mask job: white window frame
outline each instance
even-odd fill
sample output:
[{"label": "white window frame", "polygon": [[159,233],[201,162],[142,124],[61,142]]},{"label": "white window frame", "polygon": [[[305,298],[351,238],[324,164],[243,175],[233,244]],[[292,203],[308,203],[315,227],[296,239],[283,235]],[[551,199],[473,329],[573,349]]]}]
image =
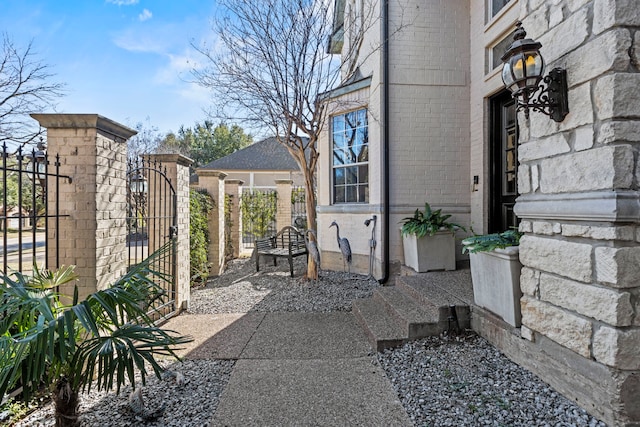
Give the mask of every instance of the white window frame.
[{"label": "white window frame", "polygon": [[[335,129],[336,119],[341,117],[346,118],[348,114],[362,115],[365,121],[362,125],[359,121],[354,129],[355,132],[364,132],[366,140],[362,143],[356,142],[355,146],[366,146],[367,153],[370,146],[368,138],[368,111],[367,107],[362,107],[357,109],[343,112],[330,116],[331,160],[331,196],[332,204],[362,204],[369,203],[369,188],[370,182],[369,163],[370,165],[368,153],[366,161],[353,161],[349,163],[339,164],[335,164],[335,158],[336,148],[340,151],[345,151],[335,146],[336,136],[341,131]],[[345,172],[345,182],[340,184],[336,184],[336,169],[345,169],[357,166],[359,172],[356,176],[356,182],[350,184],[346,183],[347,178]],[[347,200],[347,189],[354,186],[356,190],[356,200]],[[367,175],[365,179],[360,176],[360,167],[366,166]],[[338,201],[337,194],[337,190],[345,191],[344,200]],[[361,188],[365,193],[360,195]],[[362,154],[363,150],[358,152]]]}]

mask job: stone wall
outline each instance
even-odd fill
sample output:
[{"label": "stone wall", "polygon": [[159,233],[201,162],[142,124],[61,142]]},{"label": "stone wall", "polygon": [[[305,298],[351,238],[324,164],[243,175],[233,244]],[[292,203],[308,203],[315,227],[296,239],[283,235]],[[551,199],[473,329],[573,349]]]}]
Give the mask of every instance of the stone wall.
[{"label": "stone wall", "polygon": [[202,169],[197,169],[199,187],[206,190],[209,195],[213,198],[214,203],[214,207],[209,214],[208,221],[208,225],[210,240],[208,248],[208,261],[210,265],[211,276],[215,276],[221,274],[224,267],[225,251],[225,217],[224,213],[225,205],[225,180],[226,174],[218,171],[213,171]]},{"label": "stone wall", "polygon": [[568,395],[613,426],[640,423],[640,315],[640,209],[639,196],[640,166],[638,159],[640,148],[640,73],[637,53],[640,49],[640,9],[637,1],[592,0],[522,0],[520,16],[528,36],[541,42],[547,70],[559,66],[567,69],[570,113],[562,123],[555,123],[542,114],[532,113],[529,121],[520,113],[519,190],[516,212],[522,220],[521,231],[525,232],[520,249],[522,264],[522,337],[543,348],[549,340],[576,355],[568,358],[562,353],[547,352],[548,356],[561,355],[563,360],[554,360],[560,365],[579,356],[598,368],[596,376],[574,369],[574,391],[567,387]]},{"label": "stone wall", "polygon": [[[127,252],[126,247],[126,140],[136,132],[97,114],[34,114],[33,116],[42,126],[47,128],[47,142],[50,152],[60,154],[60,174],[72,177],[71,182],[60,186],[59,202],[61,215],[68,215],[68,219],[61,220],[57,229],[52,228],[51,233],[59,233],[59,247],[55,248],[55,239],[49,239],[49,253],[60,252],[60,265],[75,265],[79,279],[77,284],[81,300],[97,290],[106,288],[126,273]],[[62,294],[73,295],[73,285],[61,288]],[[52,203],[57,196],[51,188],[47,196]]]}]

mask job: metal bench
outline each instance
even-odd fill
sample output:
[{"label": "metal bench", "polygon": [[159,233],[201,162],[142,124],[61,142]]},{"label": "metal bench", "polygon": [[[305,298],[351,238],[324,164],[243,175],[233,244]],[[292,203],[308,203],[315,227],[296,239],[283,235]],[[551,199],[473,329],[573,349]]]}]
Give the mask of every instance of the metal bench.
[{"label": "metal bench", "polygon": [[268,238],[257,239],[255,243],[256,259],[256,271],[259,271],[260,257],[269,256],[273,258],[274,266],[277,265],[277,258],[287,258],[289,263],[291,276],[293,277],[293,258],[308,254],[303,233],[293,226],[285,226],[275,235]]}]

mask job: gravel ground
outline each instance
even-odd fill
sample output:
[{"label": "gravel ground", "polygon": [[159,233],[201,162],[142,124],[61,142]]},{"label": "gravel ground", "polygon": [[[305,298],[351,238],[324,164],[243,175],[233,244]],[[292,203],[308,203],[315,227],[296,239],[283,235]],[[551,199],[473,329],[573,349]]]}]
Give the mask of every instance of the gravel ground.
[{"label": "gravel ground", "polygon": [[[467,333],[457,337],[433,337],[409,343],[401,347],[373,356],[385,371],[415,426],[605,426],[526,370],[513,363],[485,340],[472,333]],[[353,299],[370,296],[378,285],[375,280],[363,276],[339,272],[322,271],[318,282],[303,279],[304,260],[297,259],[294,266],[295,277],[290,278],[286,262],[280,262],[278,267],[265,265],[259,274],[255,274],[255,264],[250,260],[233,260],[223,275],[210,281],[203,287],[193,290],[189,312],[196,314],[212,314],[257,311],[261,312],[284,311],[349,311]],[[170,380],[160,381],[153,377],[142,390],[148,409],[166,405],[164,416],[156,422],[146,423],[140,421],[129,411],[127,401],[130,389],[126,387],[118,397],[113,393],[99,392],[83,395],[82,418],[85,426],[207,426],[218,404],[218,400],[229,379],[234,363],[230,361],[188,361],[172,364],[169,368],[184,374],[187,383],[180,387]],[[20,422],[17,426],[52,426],[52,405],[45,405]]]},{"label": "gravel ground", "polygon": [[[165,367],[173,371],[182,373],[184,377],[184,385],[177,385],[174,379],[159,380],[153,375],[147,378],[147,383],[143,388],[143,400],[146,408],[151,411],[164,407],[164,415],[156,420],[147,422],[139,418],[129,409],[128,401],[132,387],[125,385],[118,396],[113,392],[93,391],[81,395],[80,417],[83,426],[94,427],[112,426],[116,427],[137,426],[207,426],[218,405],[220,395],[228,382],[234,365],[234,361],[220,360],[186,360],[181,363],[165,363]],[[49,403],[40,408],[15,425],[20,427],[33,426],[54,426],[53,405]]]},{"label": "gravel ground", "polygon": [[531,373],[515,364],[485,340],[472,332],[456,337],[431,337],[409,343],[399,348],[385,351],[378,355],[378,360],[389,378],[405,409],[416,426],[580,426],[601,427],[605,425],[559,394]]},{"label": "gravel ground", "polygon": [[255,261],[251,259],[241,259],[230,262],[225,273],[218,278],[209,281],[205,287],[192,291],[192,299],[188,311],[193,314],[243,313],[252,311],[263,312],[290,311],[306,312],[350,311],[353,299],[369,297],[378,286],[377,280],[360,275],[321,270],[318,281],[310,281],[304,278],[304,272],[306,268],[304,257],[294,258],[294,277],[290,276],[286,260],[279,260],[275,268],[272,263],[261,261],[260,272],[255,272]]}]

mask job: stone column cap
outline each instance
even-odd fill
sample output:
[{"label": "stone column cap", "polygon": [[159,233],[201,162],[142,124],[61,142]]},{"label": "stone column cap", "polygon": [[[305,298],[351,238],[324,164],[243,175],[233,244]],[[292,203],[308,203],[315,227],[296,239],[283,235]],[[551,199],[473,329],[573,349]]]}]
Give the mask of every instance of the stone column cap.
[{"label": "stone column cap", "polygon": [[126,140],[138,133],[137,131],[98,114],[73,114],[51,113],[34,113],[29,115],[39,122],[41,126],[50,129],[56,128],[63,129],[81,129],[94,128],[108,133],[116,137],[120,137]]},{"label": "stone column cap", "polygon": [[168,153],[166,154],[143,154],[142,156],[145,158],[157,160],[158,162],[165,163],[176,163],[180,165],[186,166],[190,166],[194,161],[191,159],[181,154],[173,153]]},{"label": "stone column cap", "polygon": [[224,181],[226,182],[224,183],[229,184],[233,184],[242,185],[244,184],[244,180],[238,179],[229,179]]},{"label": "stone column cap", "polygon": [[221,179],[225,179],[228,175],[224,172],[215,170],[198,168],[197,170],[196,168],[196,174],[200,177],[217,177]]},{"label": "stone column cap", "polygon": [[277,184],[292,184],[293,182],[293,180],[289,179],[276,179],[275,182]]}]

